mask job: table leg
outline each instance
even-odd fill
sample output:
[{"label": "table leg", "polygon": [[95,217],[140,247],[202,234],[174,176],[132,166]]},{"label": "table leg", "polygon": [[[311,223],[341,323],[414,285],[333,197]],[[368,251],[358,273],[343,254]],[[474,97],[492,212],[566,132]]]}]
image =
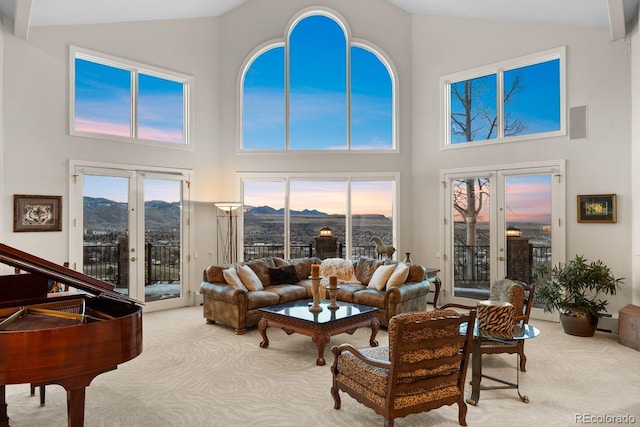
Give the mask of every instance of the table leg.
[{"label": "table leg", "polygon": [[375,338],[380,327],[380,323],[378,319],[374,317],[371,322],[371,329],[370,346],[374,347],[378,346],[378,342],[375,339]]},{"label": "table leg", "polygon": [[472,343],[472,379],[471,384],[472,388],[471,397],[465,401],[470,405],[477,406],[479,400],[480,394],[480,386],[482,375],[482,365],[480,344],[481,340],[473,338]]},{"label": "table leg", "polygon": [[268,328],[268,323],[266,319],[262,318],[259,322],[258,325],[258,329],[263,339],[263,340],[260,344],[260,348],[265,348],[269,346],[269,341],[266,332],[267,326]]},{"label": "table leg", "polygon": [[326,333],[314,333],[312,336],[312,341],[317,344],[318,353],[318,357],[316,363],[319,366],[324,366],[326,363],[324,357],[324,349],[326,345],[330,340],[330,334]]}]

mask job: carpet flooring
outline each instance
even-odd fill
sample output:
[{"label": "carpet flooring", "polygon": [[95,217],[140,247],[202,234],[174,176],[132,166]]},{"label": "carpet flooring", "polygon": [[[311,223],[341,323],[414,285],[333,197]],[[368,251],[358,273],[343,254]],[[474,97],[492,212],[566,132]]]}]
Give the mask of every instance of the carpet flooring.
[{"label": "carpet flooring", "polygon": [[[326,349],[327,366],[315,366],[316,348],[309,337],[295,334],[289,336],[279,329],[268,328],[270,347],[260,348],[261,337],[257,329],[250,329],[244,336],[236,336],[230,328],[206,324],[202,316],[202,306],[177,309],[145,314],[143,322],[144,348],[140,356],[115,370],[98,376],[88,388],[86,394],[85,426],[97,426],[213,426],[383,426],[383,418],[342,392],[342,408],[335,411],[330,393],[332,353]],[[588,423],[602,425],[640,425],[640,352],[618,344],[616,335],[599,332],[592,338],[580,338],[563,334],[560,324],[533,320],[533,324],[541,330],[541,336],[526,343],[527,372],[520,375],[520,390],[530,398],[528,405],[520,401],[515,390],[488,390],[481,392],[479,406],[468,408],[467,423],[471,426],[572,426]],[[47,386],[45,406],[40,407],[38,397],[30,397],[28,384],[6,386],[10,423],[12,427],[67,426],[66,393],[59,385]],[[439,426],[457,426],[457,405],[396,419],[396,427]],[[484,356],[484,373],[512,380],[516,378],[516,355]],[[344,334],[332,337],[328,347],[346,342],[362,347],[368,346],[370,329],[360,329],[352,335]],[[381,328],[377,338],[382,346],[388,343],[387,331]],[[470,385],[464,391],[469,397]]]}]

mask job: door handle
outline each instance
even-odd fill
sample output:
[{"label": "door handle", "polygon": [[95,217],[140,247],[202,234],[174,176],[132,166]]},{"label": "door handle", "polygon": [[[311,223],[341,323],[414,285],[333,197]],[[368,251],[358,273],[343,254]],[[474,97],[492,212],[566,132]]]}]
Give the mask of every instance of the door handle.
[{"label": "door handle", "polygon": [[131,261],[133,262],[137,260],[136,259],[135,257],[131,257],[130,260]]},{"label": "door handle", "polygon": [[505,258],[501,256],[499,257],[498,258],[499,261],[504,261],[505,259]]}]

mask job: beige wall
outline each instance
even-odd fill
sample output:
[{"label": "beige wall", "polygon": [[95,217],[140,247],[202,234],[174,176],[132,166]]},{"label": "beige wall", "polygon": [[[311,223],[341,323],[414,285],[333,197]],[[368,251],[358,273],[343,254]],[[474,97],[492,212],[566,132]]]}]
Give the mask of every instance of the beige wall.
[{"label": "beige wall", "polygon": [[[567,159],[567,257],[577,253],[606,261],[619,276],[627,277],[625,291],[611,302],[610,312],[631,301],[632,272],[640,270],[637,243],[632,251],[632,208],[632,183],[640,181],[638,174],[631,176],[631,61],[638,62],[637,55],[630,55],[630,41],[610,42],[608,30],[537,24],[523,24],[409,15],[384,0],[253,0],[218,18],[80,26],[31,28],[28,42],[16,38],[8,31],[3,35],[1,57],[4,63],[1,89],[4,111],[3,185],[1,240],[59,263],[67,259],[69,246],[66,221],[62,233],[12,233],[12,194],[60,194],[68,198],[68,160],[73,159],[193,169],[195,208],[195,282],[199,281],[199,271],[216,259],[207,255],[215,246],[215,222],[212,201],[237,198],[237,172],[283,172],[381,171],[400,172],[400,252],[411,251],[413,260],[428,265],[439,266],[441,210],[439,199],[439,170],[466,166]],[[299,10],[316,5],[330,8],[345,18],[353,36],[376,44],[389,56],[399,75],[399,153],[387,155],[371,154],[238,154],[238,79],[241,66],[254,48],[282,36],[287,23]],[[588,105],[588,139],[570,141],[565,137],[465,150],[440,151],[439,76],[559,46],[567,45],[568,106]],[[67,131],[68,75],[68,44],[75,45],[194,76],[194,152],[146,147],[69,136]],[[575,194],[608,193],[618,193],[618,224],[576,224]],[[640,285],[633,285],[637,304]],[[69,218],[65,202],[64,219]]]},{"label": "beige wall", "polygon": [[[438,171],[445,169],[566,159],[566,257],[571,258],[578,253],[590,259],[601,259],[609,265],[616,276],[628,278],[620,295],[610,299],[610,313],[632,300],[631,243],[632,214],[630,123],[631,101],[629,88],[631,83],[629,41],[610,42],[609,30],[542,24],[515,23],[438,17],[413,16],[413,83],[412,87],[413,147],[413,227],[417,230],[414,248],[430,264],[438,265],[439,233],[442,222],[440,210],[435,211],[440,184]],[[457,150],[440,150],[440,125],[439,80],[441,76],[562,46],[567,45],[567,108],[587,104],[587,139],[569,140],[568,136]],[[618,222],[614,224],[577,224],[576,194],[618,194]],[[427,218],[419,213],[434,209],[434,215]]]}]

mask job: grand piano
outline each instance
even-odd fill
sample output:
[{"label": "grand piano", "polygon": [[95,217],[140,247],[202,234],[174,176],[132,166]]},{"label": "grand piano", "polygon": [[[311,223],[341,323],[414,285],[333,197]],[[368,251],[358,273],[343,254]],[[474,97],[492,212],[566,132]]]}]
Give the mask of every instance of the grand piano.
[{"label": "grand piano", "polygon": [[[60,384],[67,392],[68,426],[73,427],[84,426],[85,389],[97,375],[116,369],[118,365],[134,358],[142,352],[142,308],[138,302],[115,291],[115,286],[0,243],[0,262],[11,266],[27,274],[0,275],[0,369],[0,427],[9,427],[5,389],[5,385],[29,383],[35,386],[50,384]],[[70,292],[48,293],[51,283],[64,284],[76,290]]]}]

